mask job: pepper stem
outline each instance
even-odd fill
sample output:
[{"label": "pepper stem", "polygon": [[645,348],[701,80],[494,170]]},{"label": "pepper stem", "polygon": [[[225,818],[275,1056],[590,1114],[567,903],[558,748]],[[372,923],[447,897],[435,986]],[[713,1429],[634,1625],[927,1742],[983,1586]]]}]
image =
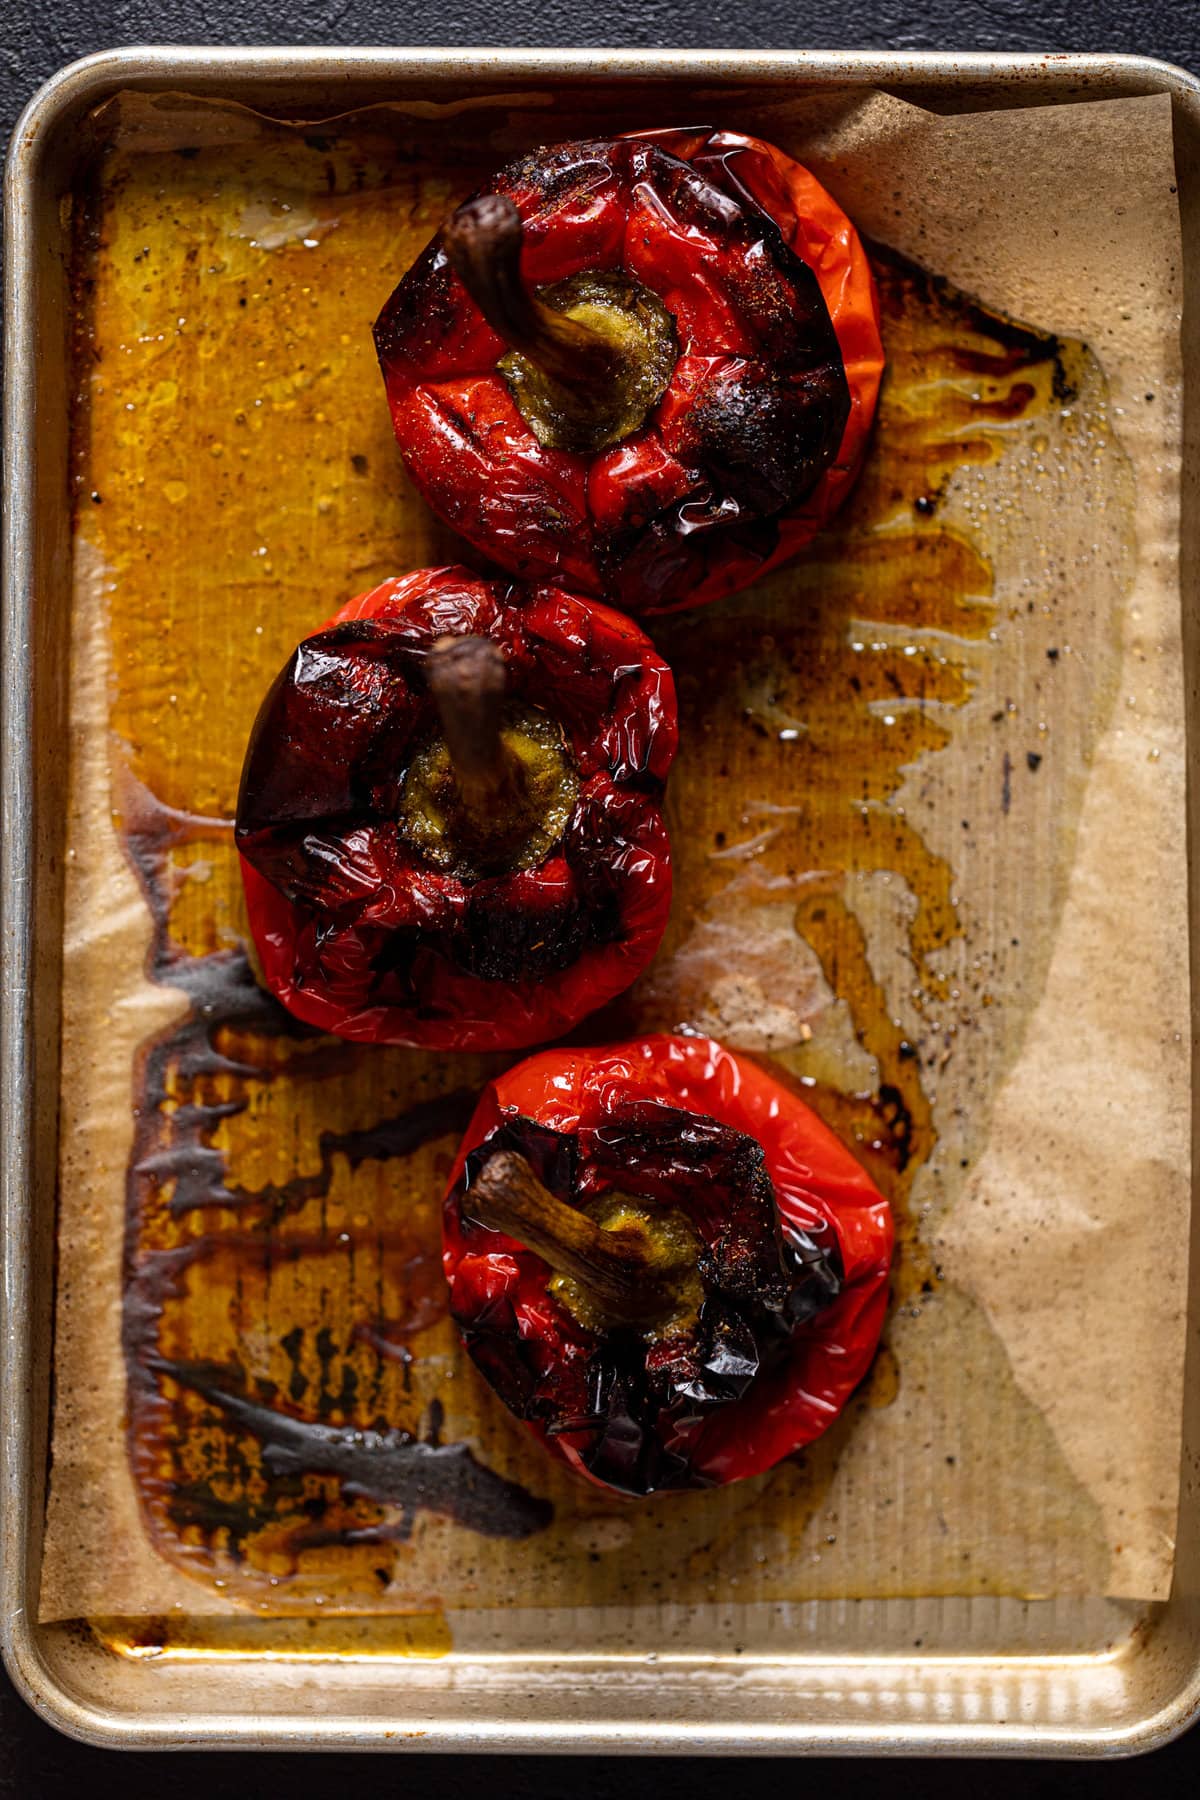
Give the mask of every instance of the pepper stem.
[{"label": "pepper stem", "polygon": [[443,636],[436,640],[429,655],[427,681],[437,709],[462,803],[469,813],[481,813],[513,795],[519,784],[519,770],[502,739],[501,728],[507,680],[503,651],[490,639],[472,636]]},{"label": "pepper stem", "polygon": [[545,305],[525,284],[519,268],[524,226],[513,200],[500,194],[484,194],[460,206],[443,228],[443,241],[452,265],[488,323],[508,344],[581,402],[602,401],[620,375],[624,361],[617,346],[587,326]]},{"label": "pepper stem", "polygon": [[662,1238],[634,1223],[605,1228],[552,1194],[537,1177],[526,1158],[515,1152],[498,1151],[491,1156],[464,1195],[464,1210],[473,1221],[517,1239],[584,1292],[596,1313],[612,1324],[639,1325],[662,1314],[671,1304],[682,1272],[678,1239]]}]

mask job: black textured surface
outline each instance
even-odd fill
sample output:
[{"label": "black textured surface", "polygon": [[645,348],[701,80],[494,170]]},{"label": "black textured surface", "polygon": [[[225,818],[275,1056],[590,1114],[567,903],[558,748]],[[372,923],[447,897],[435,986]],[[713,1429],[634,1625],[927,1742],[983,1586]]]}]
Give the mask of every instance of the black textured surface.
[{"label": "black textured surface", "polygon": [[[36,5],[0,0],[0,125],[4,139],[37,86],[63,64],[92,51],[139,43],[443,44],[743,48],[842,48],[1124,51],[1156,56],[1200,72],[1200,4],[1185,0],[924,0],[710,0],[700,9],[683,0],[610,0],[596,9],[546,0],[435,0],[407,10],[380,0],[298,0],[289,8],[262,0],[44,0]],[[557,1800],[572,1794],[598,1800],[739,1800],[801,1786],[855,1800],[935,1800],[962,1792],[1036,1800],[1194,1793],[1200,1788],[1200,1732],[1143,1762],[1102,1765],[724,1762],[408,1757],[401,1769],[393,1756],[356,1758],[345,1774],[361,1797],[402,1795],[404,1800]],[[330,1759],[308,1756],[159,1756],[98,1752],[67,1741],[27,1710],[0,1676],[0,1800],[62,1800],[119,1792],[130,1800],[167,1792],[175,1800],[224,1795],[244,1800],[279,1791],[294,1800],[323,1794],[340,1773]]]},{"label": "black textured surface", "polygon": [[46,0],[34,5],[8,2],[3,37],[0,94],[6,135],[19,104],[57,67],[87,52],[135,43],[439,44],[747,48],[846,48],[1123,51],[1154,55],[1195,68],[1200,67],[1200,9],[1195,0],[924,0],[708,0],[700,8],[682,0],[611,0],[594,7],[547,0],[426,0],[422,7],[399,7],[384,0],[296,0],[290,8],[259,0]]}]

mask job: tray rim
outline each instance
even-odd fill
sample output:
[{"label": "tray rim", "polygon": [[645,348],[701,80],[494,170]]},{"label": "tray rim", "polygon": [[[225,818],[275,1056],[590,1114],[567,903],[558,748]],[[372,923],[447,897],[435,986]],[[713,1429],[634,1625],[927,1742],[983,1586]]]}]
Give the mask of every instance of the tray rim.
[{"label": "tray rim", "polygon": [[[34,1029],[33,905],[34,839],[33,687],[23,653],[32,636],[37,570],[32,534],[35,414],[39,382],[36,309],[30,277],[38,244],[37,184],[40,161],[57,136],[118,90],[179,88],[227,95],[247,85],[272,85],[281,104],[300,82],[346,83],[348,106],[361,82],[472,72],[501,80],[610,78],[753,83],[800,78],[813,87],[861,84],[1027,91],[1074,82],[1100,100],[1132,91],[1166,92],[1200,139],[1200,79],[1164,60],[1124,54],[760,50],[510,49],[487,47],[229,47],[145,45],[95,53],[66,65],[33,95],[15,127],[4,171],[4,367],[0,564],[0,1114],[8,1123],[0,1153],[0,1652],[14,1685],[34,1711],[71,1737],[103,1748],[291,1748],[593,1753],[812,1754],[1109,1757],[1141,1753],[1171,1742],[1200,1715],[1200,1654],[1168,1704],[1126,1726],[1039,1726],[1025,1721],[972,1725],[863,1720],[841,1726],[758,1722],[751,1733],[739,1725],[599,1720],[589,1725],[441,1719],[431,1730],[406,1730],[401,1719],[275,1713],[156,1717],[153,1724],[80,1696],[49,1666],[29,1611],[31,1523],[27,1489],[34,1457],[45,1463],[48,1446],[34,1441],[34,1229],[29,1193],[34,1122],[32,1069]],[[1194,1347],[1188,1374],[1200,1382]]]}]

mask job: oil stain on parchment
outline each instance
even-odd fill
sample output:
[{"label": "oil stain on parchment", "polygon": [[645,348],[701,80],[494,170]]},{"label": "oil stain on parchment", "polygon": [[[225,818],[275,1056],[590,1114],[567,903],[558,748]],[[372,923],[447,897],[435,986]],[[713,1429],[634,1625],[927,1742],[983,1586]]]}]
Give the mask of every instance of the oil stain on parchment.
[{"label": "oil stain on parchment", "polygon": [[931,1243],[986,1132],[989,1106],[1042,982],[1091,747],[1113,699],[1116,615],[1129,570],[1091,550],[1091,519],[1130,516],[1129,474],[1108,430],[1102,374],[1088,349],[1012,325],[883,250],[875,252],[889,364],[874,452],[848,508],[805,560],[720,605],[654,625],[679,684],[684,742],[669,796],[678,877],[663,953],[634,991],[579,1033],[594,1038],[653,1026],[704,1030],[767,1057],[851,1144],[896,1206],[901,1242],[888,1344],[874,1375],[827,1438],[762,1481],[632,1506],[588,1491],[543,1458],[465,1363],[445,1314],[438,1270],[438,1199],[473,1094],[505,1058],[438,1057],[338,1044],[293,1025],[255,987],[229,824],[246,736],[262,693],[297,638],[385,574],[463,554],[411,494],[392,443],[367,327],[395,277],[490,158],[459,133],[455,159],[433,167],[370,137],[268,135],[254,144],[113,156],[91,214],[79,440],[78,528],[111,572],[112,725],[123,771],[112,805],[150,911],[146,968],[113,973],[179,989],[187,1014],[141,1050],[126,1252],[125,1344],[130,1376],[129,1449],[151,1537],[173,1564],[245,1601],[279,1611],[870,1594],[1095,1591],[1105,1576],[1095,1517],[975,1306],[944,1283]]}]

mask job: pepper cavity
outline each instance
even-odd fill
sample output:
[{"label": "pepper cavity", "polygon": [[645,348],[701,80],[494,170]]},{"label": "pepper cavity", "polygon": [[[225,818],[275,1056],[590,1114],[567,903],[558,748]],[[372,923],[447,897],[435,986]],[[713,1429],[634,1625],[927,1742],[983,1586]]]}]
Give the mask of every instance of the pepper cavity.
[{"label": "pepper cavity", "polygon": [[446,251],[461,281],[491,326],[511,348],[497,364],[522,415],[543,448],[592,453],[613,446],[639,429],[665,393],[678,356],[674,319],[654,293],[622,270],[585,271],[535,291],[526,286],[520,267],[523,228],[520,213],[510,197],[495,193],[482,195],[458,208],[442,231]]},{"label": "pepper cavity", "polygon": [[398,818],[402,836],[430,864],[469,879],[533,868],[543,861],[563,835],[580,789],[578,770],[561,728],[542,711],[507,700],[506,658],[492,639],[470,635],[439,637],[429,652],[427,678],[442,730],[419,748],[405,773]]},{"label": "pepper cavity", "polygon": [[613,1190],[585,1209],[568,1206],[541,1183],[525,1158],[513,1151],[499,1151],[487,1161],[466,1197],[466,1214],[475,1222],[515,1238],[542,1257],[556,1273],[547,1288],[586,1328],[601,1331],[620,1326],[634,1327],[652,1342],[696,1322],[704,1294],[699,1270],[702,1242],[684,1212]]}]

